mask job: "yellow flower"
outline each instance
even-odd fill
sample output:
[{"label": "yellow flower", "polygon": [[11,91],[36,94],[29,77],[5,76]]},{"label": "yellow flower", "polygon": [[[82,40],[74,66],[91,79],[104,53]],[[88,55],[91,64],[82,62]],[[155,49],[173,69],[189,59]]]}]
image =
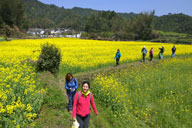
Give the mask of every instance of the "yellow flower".
[{"label": "yellow flower", "polygon": [[27,111],[31,112],[32,110],[32,108],[30,104],[27,104],[27,106],[26,111]]}]

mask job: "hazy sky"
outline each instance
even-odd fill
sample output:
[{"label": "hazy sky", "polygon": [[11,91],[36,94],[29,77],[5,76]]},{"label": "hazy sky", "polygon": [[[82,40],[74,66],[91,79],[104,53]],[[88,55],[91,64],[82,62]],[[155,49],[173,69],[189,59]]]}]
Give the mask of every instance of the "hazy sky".
[{"label": "hazy sky", "polygon": [[169,13],[183,13],[192,16],[192,0],[38,0],[40,1],[47,4],[54,4],[60,7],[63,6],[65,7],[63,8],[71,8],[75,7],[90,8],[98,10],[109,10],[117,12],[125,12],[127,13],[132,12],[137,13],[155,10],[155,15],[159,16],[168,14]]}]

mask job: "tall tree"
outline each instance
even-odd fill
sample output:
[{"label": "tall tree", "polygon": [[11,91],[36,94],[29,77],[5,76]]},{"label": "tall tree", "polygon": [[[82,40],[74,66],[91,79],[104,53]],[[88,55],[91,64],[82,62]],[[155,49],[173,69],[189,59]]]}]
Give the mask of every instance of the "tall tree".
[{"label": "tall tree", "polygon": [[0,7],[0,16],[2,20],[5,24],[10,25],[8,26],[17,25],[21,30],[23,27],[24,22],[25,24],[26,14],[25,16],[24,6],[21,0],[1,0]]},{"label": "tall tree", "polygon": [[119,16],[113,11],[100,11],[102,12],[94,13],[93,13],[89,16],[88,21],[86,25],[85,30],[87,32],[110,32],[114,30],[114,29],[118,30],[119,28],[120,27],[116,24],[120,23],[121,20],[122,22],[122,18]]},{"label": "tall tree", "polygon": [[152,32],[153,28],[154,14],[155,12],[153,11],[149,13],[145,12],[146,13],[141,13],[137,16],[136,17],[132,22],[132,28],[131,28],[133,33],[135,34],[136,39],[147,40],[152,39]]}]

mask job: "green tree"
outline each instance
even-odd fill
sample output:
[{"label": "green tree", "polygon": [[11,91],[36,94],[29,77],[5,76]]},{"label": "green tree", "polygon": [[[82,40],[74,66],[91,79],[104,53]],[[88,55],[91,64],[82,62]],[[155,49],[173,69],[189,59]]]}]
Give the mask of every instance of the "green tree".
[{"label": "green tree", "polygon": [[11,26],[16,25],[21,29],[23,29],[23,24],[25,23],[26,17],[24,6],[21,0],[1,0],[0,7],[0,15],[2,22],[3,22],[8,25]]},{"label": "green tree", "polygon": [[147,40],[152,39],[153,24],[154,18],[154,14],[155,12],[153,11],[149,13],[145,12],[146,13],[141,13],[137,16],[134,19],[131,24],[131,29],[130,27],[131,31],[135,34],[136,41],[137,39],[142,40]]},{"label": "green tree", "polygon": [[49,72],[54,73],[58,71],[59,70],[59,66],[61,61],[61,54],[60,50],[55,46],[56,45],[50,44],[47,42],[46,44],[42,45],[41,50],[41,52],[39,58],[37,62],[37,70],[40,71],[51,71]]},{"label": "green tree", "polygon": [[102,12],[94,13],[93,13],[89,16],[88,21],[85,27],[85,31],[88,32],[94,32],[98,33],[103,32],[109,32],[117,30],[119,30],[119,28],[120,28],[118,24],[119,24],[121,20],[122,22],[122,18],[119,17],[121,16],[119,16],[113,11],[100,11]]}]

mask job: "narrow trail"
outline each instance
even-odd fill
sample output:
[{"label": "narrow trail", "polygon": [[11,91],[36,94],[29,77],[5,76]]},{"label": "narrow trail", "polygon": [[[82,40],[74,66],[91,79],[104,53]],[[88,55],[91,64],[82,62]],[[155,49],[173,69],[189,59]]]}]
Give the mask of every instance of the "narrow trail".
[{"label": "narrow trail", "polygon": [[[47,72],[46,72],[42,74],[40,78],[44,83],[47,86],[53,87],[53,85],[59,89],[62,94],[64,102],[63,103],[65,104],[66,108],[62,109],[60,107],[56,108],[46,107],[46,103],[45,106],[40,113],[41,114],[45,116],[43,118],[47,117],[47,114],[45,113],[50,113],[47,111],[51,111],[54,113],[59,110],[62,112],[59,118],[57,115],[52,117],[54,121],[55,120],[57,121],[60,123],[55,123],[53,126],[52,124],[46,125],[50,122],[44,121],[44,122],[47,127],[52,127],[65,128],[69,126],[71,126],[72,118],[69,118],[72,116],[68,113],[67,108],[67,102],[68,96],[67,98],[65,87],[64,89],[65,82],[65,78],[64,74],[59,74],[59,76],[58,77],[54,77],[51,73]],[[82,72],[75,74],[74,75],[75,78],[77,78],[79,84],[79,88],[81,88],[81,83],[84,81],[91,81],[95,79],[93,78],[96,78],[98,74],[103,74],[107,75],[116,72],[122,73],[120,72],[126,69],[130,69],[133,67],[135,67],[143,65],[147,65],[156,64],[164,60],[154,59],[152,62],[148,60],[147,60],[144,62],[138,61],[127,63],[121,64],[117,66],[108,66],[91,71],[87,72]],[[90,127],[93,128],[97,128],[98,126],[101,128],[103,127],[103,124],[97,124],[96,122],[101,122],[102,118],[98,117],[99,118],[94,118],[94,122],[92,122]],[[65,125],[61,123],[60,122],[63,122],[63,117],[66,124],[67,122],[67,125]],[[145,124],[149,127],[152,127],[148,124]],[[166,58],[165,60],[169,59],[170,58]],[[48,117],[47,119],[49,119]]]},{"label": "narrow trail", "polygon": [[148,61],[148,60],[144,62],[138,61],[127,63],[121,64],[117,66],[116,65],[112,66],[109,66],[97,69],[93,71],[80,73],[74,74],[74,77],[77,78],[79,83],[83,82],[84,81],[91,81],[99,74],[108,74],[113,73],[117,71],[123,70],[137,65],[140,64],[150,64],[155,63],[159,61],[158,59],[154,59],[153,61]]}]

